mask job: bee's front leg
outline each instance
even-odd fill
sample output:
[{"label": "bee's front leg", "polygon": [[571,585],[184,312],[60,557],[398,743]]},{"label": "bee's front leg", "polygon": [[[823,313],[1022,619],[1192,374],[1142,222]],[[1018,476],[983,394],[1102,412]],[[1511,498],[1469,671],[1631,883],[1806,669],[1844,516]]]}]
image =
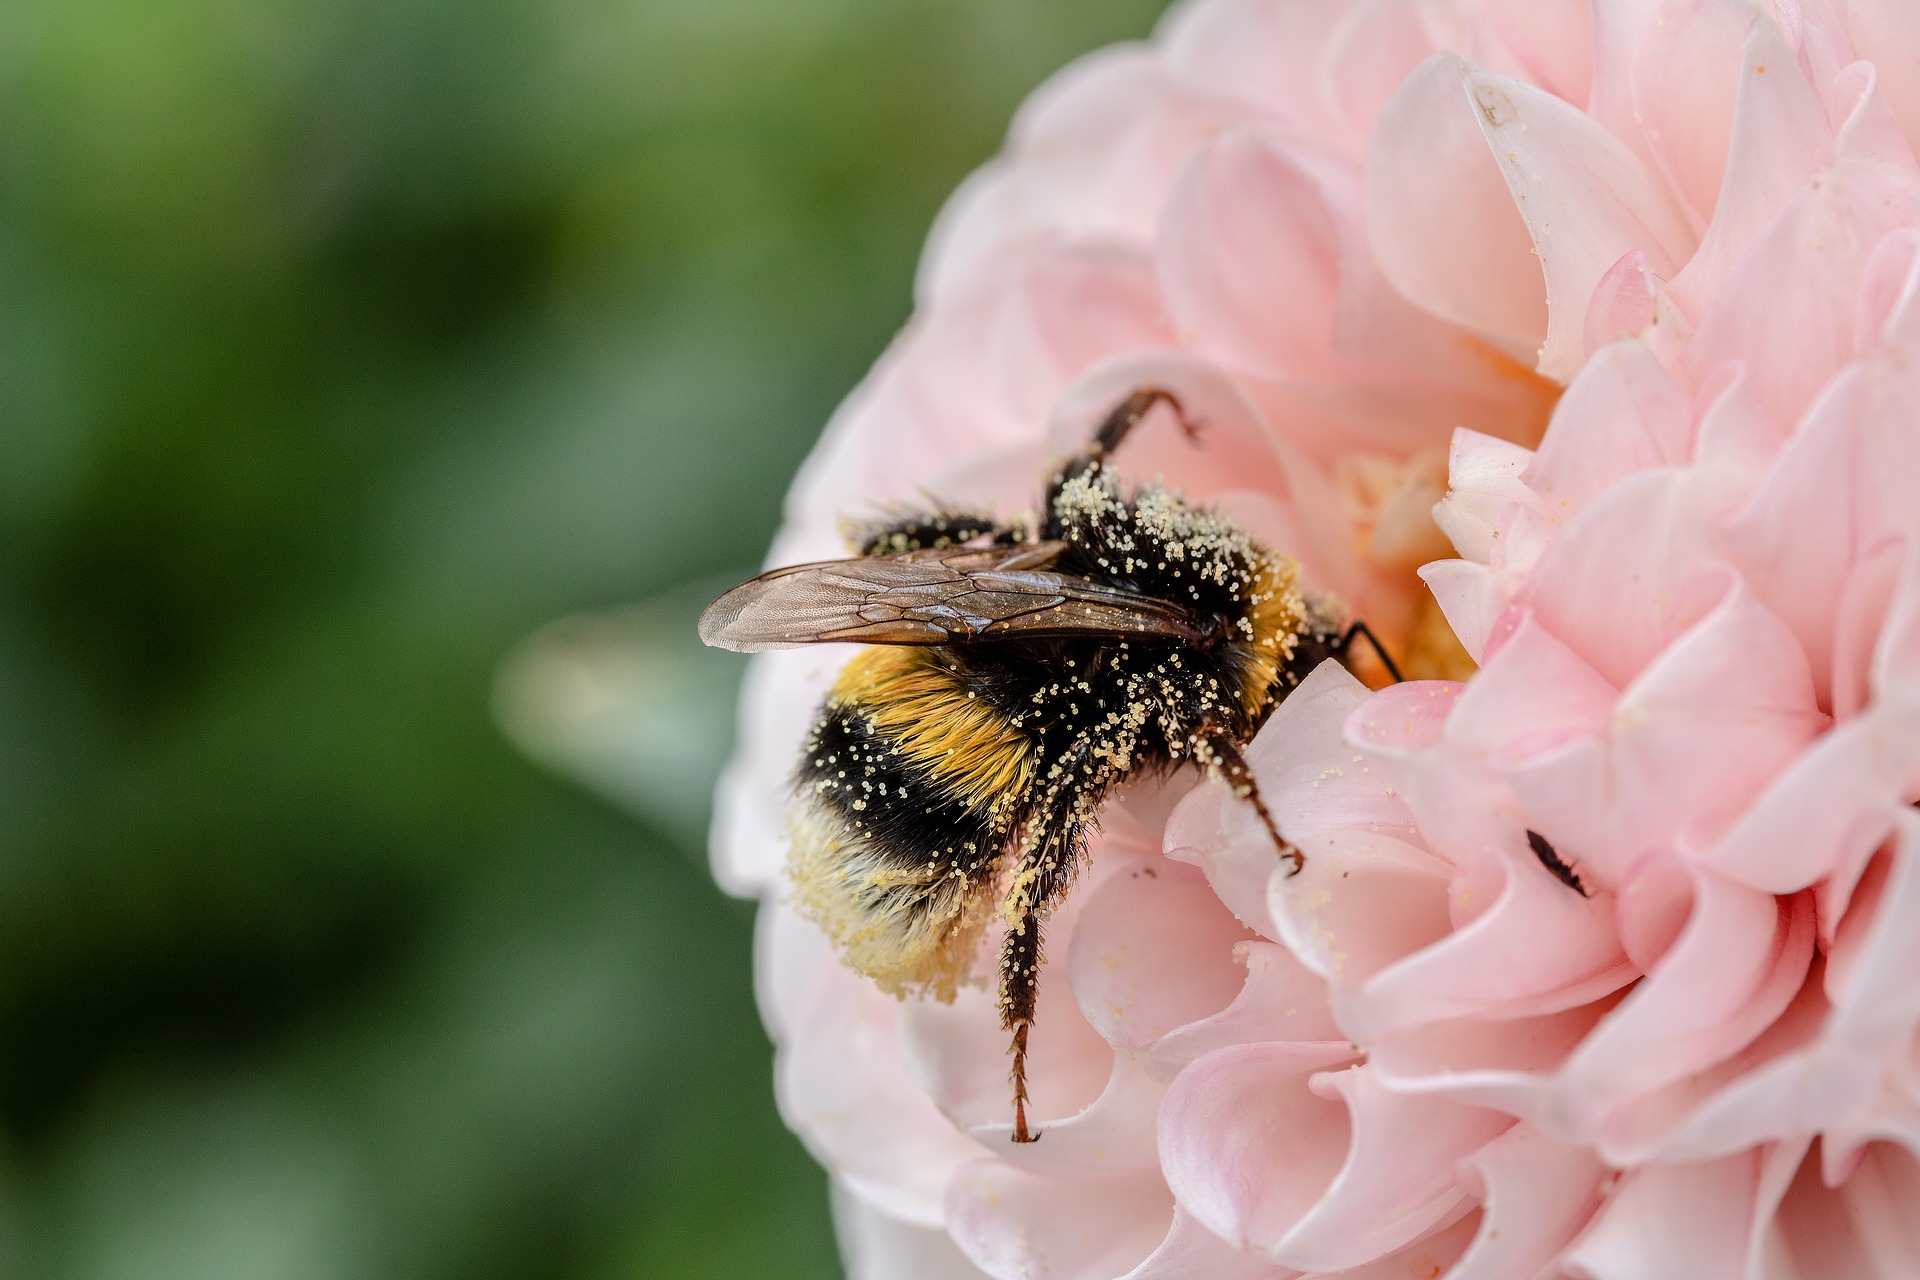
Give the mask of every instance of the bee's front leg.
[{"label": "bee's front leg", "polygon": [[1229,786],[1236,796],[1252,806],[1281,856],[1292,864],[1289,874],[1297,874],[1306,861],[1300,850],[1280,832],[1278,825],[1263,799],[1256,780],[1237,743],[1222,733],[1203,730],[1190,744],[1194,758]]}]

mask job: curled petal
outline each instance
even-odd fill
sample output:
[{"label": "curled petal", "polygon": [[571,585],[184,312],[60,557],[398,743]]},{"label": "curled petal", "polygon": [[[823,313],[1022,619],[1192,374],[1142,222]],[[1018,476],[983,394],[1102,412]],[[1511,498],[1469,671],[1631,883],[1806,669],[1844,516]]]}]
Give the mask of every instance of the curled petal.
[{"label": "curled petal", "polygon": [[832,1186],[833,1221],[850,1280],[889,1280],[893,1277],[911,1276],[918,1280],[979,1280],[984,1274],[967,1259],[946,1230],[907,1222],[879,1211],[836,1182]]},{"label": "curled petal", "polygon": [[[1715,15],[1702,26],[1715,32],[1715,42],[1744,41],[1744,49],[1727,49],[1722,60],[1738,96],[1725,99],[1734,108],[1689,168],[1700,175],[1695,190],[1711,184],[1717,199],[1694,207],[1712,210],[1712,221],[1697,253],[1673,281],[1674,295],[1694,314],[1702,312],[1734,264],[1773,215],[1830,158],[1833,136],[1820,100],[1772,21],[1728,0],[1691,0],[1690,5]],[[1714,78],[1698,64],[1677,59],[1667,77],[1674,85],[1710,83]],[[1691,114],[1683,110],[1669,116],[1662,110],[1662,137],[1687,136]],[[1659,98],[1667,108],[1683,100],[1675,93]],[[1649,42],[1648,49],[1671,49],[1668,41]]]},{"label": "curled petal", "polygon": [[[776,1091],[783,1119],[805,1137],[814,1154],[850,1192],[877,1211],[910,1224],[933,1227],[941,1221],[940,1203],[950,1171],[979,1151],[940,1114],[909,1072],[898,1035],[901,1004],[834,961],[822,938],[815,948],[829,960],[817,969],[800,1002],[783,1010],[782,1022],[799,1026],[832,1025],[840,1033],[832,1039],[798,1033],[780,1047],[776,1063]],[[795,921],[794,929],[812,929]]]},{"label": "curled petal", "polygon": [[1235,949],[1245,960],[1247,971],[1244,987],[1229,1006],[1215,1015],[1173,1030],[1150,1046],[1142,1061],[1152,1073],[1169,1080],[1190,1061],[1217,1048],[1246,1043],[1281,1042],[1321,1045],[1325,1065],[1334,1065],[1351,1056],[1352,1045],[1334,1021],[1324,979],[1303,967],[1286,949],[1267,942],[1243,942]]},{"label": "curled petal", "polygon": [[1260,1044],[1222,1048],[1194,1062],[1169,1092],[1160,1117],[1160,1164],[1181,1210],[1234,1247],[1267,1250],[1316,1203],[1345,1161],[1351,1133],[1347,1108],[1308,1089],[1309,1076],[1325,1064],[1311,1046]]},{"label": "curled petal", "polygon": [[1648,1134],[1614,1131],[1607,1114],[1612,1108],[1720,1062],[1751,1042],[1784,1010],[1799,987],[1812,955],[1814,934],[1811,904],[1804,896],[1781,902],[1697,871],[1692,912],[1683,931],[1642,984],[1585,1041],[1560,1073],[1555,1090],[1557,1115],[1549,1118],[1550,1132],[1595,1142],[1603,1153],[1648,1141]]},{"label": "curled petal", "polygon": [[1598,1206],[1605,1169],[1588,1149],[1556,1143],[1525,1126],[1516,1126],[1462,1162],[1462,1171],[1472,1192],[1484,1203],[1484,1217],[1469,1249],[1446,1275],[1444,1280],[1502,1280],[1537,1275],[1573,1240]]},{"label": "curled petal", "polygon": [[1463,63],[1451,54],[1438,54],[1418,66],[1384,109],[1367,158],[1366,203],[1369,239],[1389,280],[1411,300],[1440,317],[1487,335],[1515,358],[1531,361],[1548,328],[1545,289],[1525,224],[1490,153],[1469,95]]},{"label": "curled petal", "polygon": [[1109,877],[1086,901],[1073,933],[1068,956],[1068,978],[1080,1008],[1090,1024],[1118,1050],[1140,1050],[1178,1027],[1222,1012],[1234,999],[1246,976],[1234,959],[1237,946],[1250,936],[1209,889],[1203,876],[1195,868],[1155,859]]},{"label": "curled petal", "polygon": [[1043,1177],[1002,1161],[983,1158],[960,1168],[950,1184],[946,1203],[947,1223],[955,1241],[973,1263],[996,1280],[1039,1280],[1040,1276],[1065,1280],[1104,1280],[1131,1270],[1151,1253],[1167,1234],[1172,1212],[1168,1190],[1157,1176],[1080,1180]]},{"label": "curled petal", "polygon": [[[1484,1145],[1511,1123],[1509,1118],[1477,1108],[1389,1093],[1370,1080],[1364,1068],[1303,1078],[1282,1045],[1222,1050],[1195,1063],[1170,1093],[1162,1115],[1163,1163],[1179,1203],[1224,1239],[1262,1249],[1275,1261],[1309,1271],[1329,1272],[1360,1265],[1403,1247],[1457,1216],[1464,1192],[1452,1168],[1461,1156]],[[1315,1134],[1312,1154],[1286,1144],[1262,1148],[1257,1140],[1272,1124]],[[1311,1099],[1339,1099],[1330,1112]]]}]

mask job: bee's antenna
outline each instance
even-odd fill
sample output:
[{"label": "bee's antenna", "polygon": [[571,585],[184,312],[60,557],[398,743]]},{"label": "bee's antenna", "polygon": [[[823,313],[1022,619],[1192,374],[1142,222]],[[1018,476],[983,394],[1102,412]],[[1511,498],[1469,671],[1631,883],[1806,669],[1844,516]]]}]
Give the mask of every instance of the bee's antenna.
[{"label": "bee's antenna", "polygon": [[1357,636],[1364,636],[1395,683],[1404,682],[1405,678],[1385,647],[1364,621],[1354,621],[1336,644],[1336,656],[1344,659]]}]

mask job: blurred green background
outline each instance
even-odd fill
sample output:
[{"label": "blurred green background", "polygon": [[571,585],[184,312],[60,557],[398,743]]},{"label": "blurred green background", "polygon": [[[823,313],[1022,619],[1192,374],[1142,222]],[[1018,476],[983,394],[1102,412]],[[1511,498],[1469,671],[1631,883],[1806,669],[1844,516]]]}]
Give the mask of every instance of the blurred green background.
[{"label": "blurred green background", "polygon": [[[750,910],[710,885],[699,828],[731,713],[730,664],[667,680],[677,694],[574,751],[544,738],[542,689],[605,709],[663,687],[641,660],[651,635],[672,649],[704,590],[758,561],[787,480],[829,412],[907,315],[912,268],[929,219],[964,172],[989,156],[1024,92],[1076,52],[1149,29],[1158,0],[5,0],[0,13],[0,1276],[181,1278],[803,1276],[836,1274],[823,1177],[777,1120],[750,984]],[[501,732],[516,716],[527,748],[601,783],[600,792],[531,763]],[[623,766],[679,760],[673,787],[621,786]],[[652,599],[657,604],[565,624],[516,649],[550,619]]]}]

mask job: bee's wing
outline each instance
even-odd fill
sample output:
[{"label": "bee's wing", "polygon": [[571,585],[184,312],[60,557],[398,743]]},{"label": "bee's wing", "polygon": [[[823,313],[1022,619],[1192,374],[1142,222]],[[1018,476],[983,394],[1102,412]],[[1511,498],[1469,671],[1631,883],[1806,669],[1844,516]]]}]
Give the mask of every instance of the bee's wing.
[{"label": "bee's wing", "polygon": [[830,642],[915,645],[1083,634],[1156,636],[1194,641],[1207,633],[1202,618],[1176,604],[1048,570],[1066,544],[1053,542],[978,549],[950,548],[907,555],[811,563],[773,570],[727,592],[707,608],[700,621],[700,636],[708,645],[746,652]]}]

